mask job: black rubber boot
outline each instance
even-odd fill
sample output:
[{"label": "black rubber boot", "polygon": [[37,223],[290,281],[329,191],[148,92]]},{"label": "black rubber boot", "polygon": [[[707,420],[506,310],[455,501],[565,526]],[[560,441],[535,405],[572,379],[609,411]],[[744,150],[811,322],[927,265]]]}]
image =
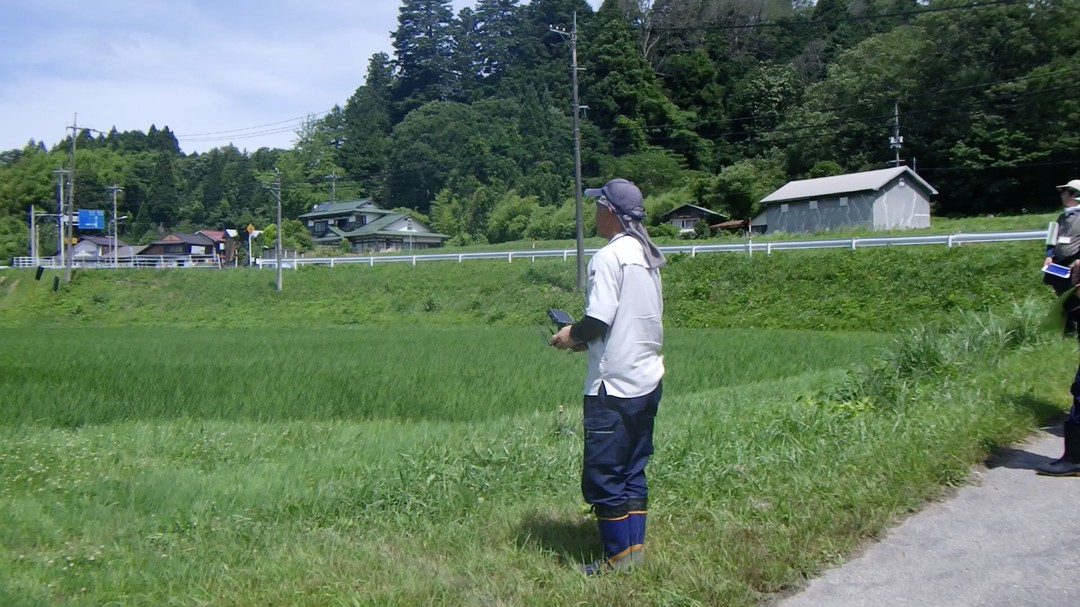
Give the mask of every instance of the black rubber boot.
[{"label": "black rubber boot", "polygon": [[1080,476],[1080,423],[1067,420],[1063,423],[1064,443],[1064,453],[1061,458],[1040,467],[1037,472],[1041,475],[1066,477],[1071,476]]}]

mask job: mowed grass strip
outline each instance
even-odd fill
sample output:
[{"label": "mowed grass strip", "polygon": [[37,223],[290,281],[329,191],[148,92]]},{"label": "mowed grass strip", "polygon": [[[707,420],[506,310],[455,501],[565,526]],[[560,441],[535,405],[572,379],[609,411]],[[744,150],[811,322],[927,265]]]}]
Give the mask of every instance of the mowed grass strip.
[{"label": "mowed grass strip", "polygon": [[[657,451],[652,464],[648,563],[633,575],[586,580],[572,566],[597,555],[593,519],[582,507],[577,488],[580,453],[580,409],[531,411],[460,422],[392,419],[270,420],[203,418],[139,419],[68,428],[37,424],[6,424],[0,431],[0,595],[4,604],[317,605],[538,605],[565,604],[644,605],[750,605],[796,584],[948,485],[963,483],[970,463],[991,445],[1017,438],[1063,403],[1060,387],[1067,379],[1067,368],[1047,378],[1045,359],[1067,356],[1075,345],[1064,341],[995,359],[995,365],[976,365],[933,390],[933,398],[909,398],[901,406],[859,409],[821,397],[821,387],[840,383],[845,372],[835,368],[727,387],[668,391],[658,419]],[[738,350],[717,348],[714,357],[739,356]],[[743,360],[749,367],[768,367],[770,360]]]}]

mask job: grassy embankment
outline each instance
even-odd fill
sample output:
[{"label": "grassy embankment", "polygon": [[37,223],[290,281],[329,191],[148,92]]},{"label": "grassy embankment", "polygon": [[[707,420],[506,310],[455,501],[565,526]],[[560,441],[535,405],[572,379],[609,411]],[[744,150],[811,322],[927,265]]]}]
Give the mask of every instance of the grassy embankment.
[{"label": "grassy embankment", "polygon": [[[442,264],[289,272],[284,293],[273,293],[271,272],[79,272],[56,294],[28,273],[5,274],[0,289],[0,394],[0,604],[212,604],[216,605],[465,604],[751,605],[821,569],[946,487],[964,482],[968,468],[992,445],[1016,439],[1062,406],[1069,368],[1047,370],[1047,359],[1069,360],[1066,341],[1041,342],[1035,331],[1041,311],[1015,302],[1042,291],[1023,247],[1004,246],[785,254],[751,260],[725,255],[676,260],[665,274],[669,328],[666,391],[656,435],[647,566],[632,576],[585,581],[570,566],[596,556],[595,531],[577,496],[580,358],[546,349],[530,322],[552,303],[574,309],[572,264]],[[713,329],[704,327],[831,328],[837,332]],[[962,309],[994,309],[999,316],[964,314]],[[935,319],[937,328],[913,328]]]},{"label": "grassy embankment", "polygon": [[[984,232],[1034,230],[1045,230],[1049,222],[1055,220],[1056,212],[1018,215],[958,217],[933,217],[931,228],[877,231],[866,227],[845,227],[821,231],[809,234],[777,232],[753,235],[753,241],[760,242],[787,240],[799,240],[945,234]],[[436,252],[448,253],[490,251],[514,251],[534,249],[542,250],[575,249],[576,241],[572,239],[540,241],[526,240],[493,244],[446,247]],[[746,238],[733,233],[719,233],[706,238],[689,239],[661,237],[655,240],[662,245],[713,244],[721,243],[746,242]],[[603,245],[603,239],[592,237],[585,239],[585,248],[597,248]],[[318,253],[338,255],[335,251],[325,250]],[[586,204],[587,211],[592,209]]]},{"label": "grassy embankment", "polygon": [[[573,262],[542,260],[509,263],[497,260],[337,267],[309,267],[284,272],[284,292],[275,293],[273,270],[123,270],[113,271],[75,270],[73,281],[52,292],[52,270],[35,282],[33,270],[0,272],[0,325],[176,325],[213,327],[326,326],[395,323],[524,326],[546,321],[544,309],[557,306],[577,314],[583,301],[574,291],[575,269]],[[777,252],[771,256],[718,253],[694,257],[677,253],[664,271],[667,325],[680,327],[821,329],[890,332],[931,321],[945,319],[958,310],[1008,309],[1012,302],[1033,294],[1048,297],[1048,290],[1039,283],[1040,243],[1003,243],[946,248],[942,246],[880,248],[854,251],[818,250]]]}]

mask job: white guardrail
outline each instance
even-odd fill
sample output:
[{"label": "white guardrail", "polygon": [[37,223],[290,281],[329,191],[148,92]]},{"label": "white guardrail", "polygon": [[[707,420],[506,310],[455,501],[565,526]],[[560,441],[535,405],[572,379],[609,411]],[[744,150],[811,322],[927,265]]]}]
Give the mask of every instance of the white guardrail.
[{"label": "white guardrail", "polygon": [[[693,256],[705,253],[732,252],[749,254],[762,253],[769,255],[774,251],[835,248],[854,249],[869,247],[925,245],[945,245],[951,248],[962,244],[1046,240],[1047,230],[944,234],[916,236],[860,237],[843,239],[783,240],[755,242],[751,238],[742,243],[673,245],[659,247],[665,254],[684,253]],[[307,265],[338,266],[352,264],[362,264],[373,266],[378,263],[416,263],[434,261],[460,261],[484,259],[527,260],[533,261],[538,258],[561,258],[565,261],[574,257],[576,249],[549,249],[460,253],[436,253],[409,255],[389,255],[358,257],[314,257],[282,258],[282,269],[294,269]],[[122,260],[117,267],[129,268],[136,267],[160,268],[191,267],[219,267],[217,262],[209,258],[188,257],[148,256],[144,259]],[[13,268],[31,268],[41,266],[48,268],[63,267],[55,258],[14,257]],[[85,258],[76,260],[75,267],[92,268],[105,268],[114,267],[110,258]],[[261,258],[254,261],[259,268],[276,268],[277,260],[273,258]],[[589,248],[584,251],[587,256],[594,254],[599,249]]]}]

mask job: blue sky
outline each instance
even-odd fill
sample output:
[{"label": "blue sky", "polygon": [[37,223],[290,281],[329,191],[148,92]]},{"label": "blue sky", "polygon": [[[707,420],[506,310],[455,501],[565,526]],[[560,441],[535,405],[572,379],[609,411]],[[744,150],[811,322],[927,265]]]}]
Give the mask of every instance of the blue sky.
[{"label": "blue sky", "polygon": [[[305,116],[317,114],[346,101],[363,79],[369,57],[376,52],[393,53],[389,33],[397,27],[399,0],[271,0],[260,2],[197,0],[0,0],[0,150],[20,148],[31,138],[51,145],[62,139],[76,112],[79,125],[102,130],[146,130],[151,124],[170,127],[178,136],[183,152],[190,153],[233,143],[240,148],[291,147],[295,129]],[[471,0],[453,0],[455,10],[475,4]]]}]

